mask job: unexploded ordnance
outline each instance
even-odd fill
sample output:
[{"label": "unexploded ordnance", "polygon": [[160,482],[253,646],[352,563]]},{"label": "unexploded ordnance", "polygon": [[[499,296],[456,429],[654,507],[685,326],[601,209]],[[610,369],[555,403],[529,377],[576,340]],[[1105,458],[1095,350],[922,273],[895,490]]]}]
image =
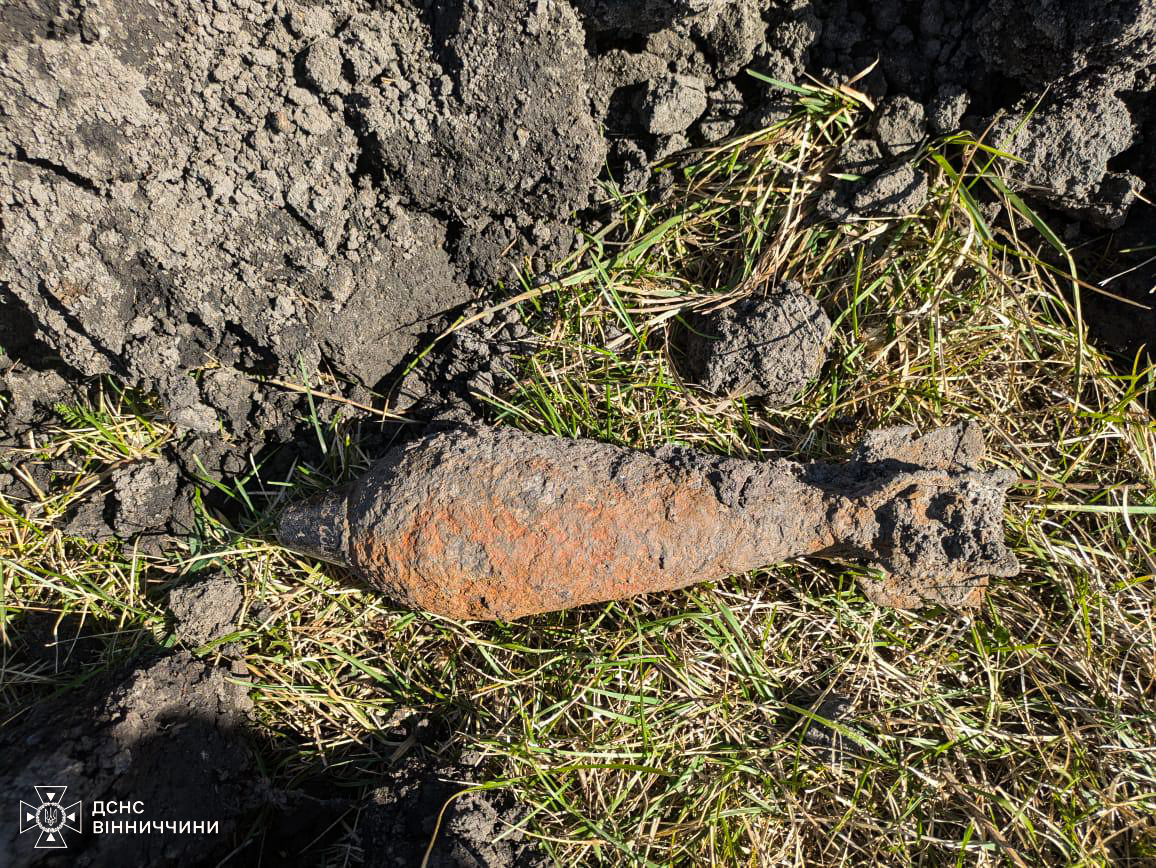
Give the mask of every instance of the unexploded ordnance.
[{"label": "unexploded ordnance", "polygon": [[888,571],[885,579],[864,584],[869,597],[882,604],[910,607],[928,603],[969,606],[979,603],[988,575],[1015,576],[1019,566],[1003,543],[1002,514],[1010,472],[978,470],[984,442],[976,425],[957,425],[916,438],[910,428],[873,431],[847,463],[803,463],[781,460],[755,461],[716,457],[677,446],[642,452],[590,440],[568,440],[506,428],[457,429],[434,433],[390,451],[352,486],[287,508],[278,531],[284,545],[350,566],[372,584],[408,606],[462,619],[505,619],[684,586],[803,556],[863,559]]}]

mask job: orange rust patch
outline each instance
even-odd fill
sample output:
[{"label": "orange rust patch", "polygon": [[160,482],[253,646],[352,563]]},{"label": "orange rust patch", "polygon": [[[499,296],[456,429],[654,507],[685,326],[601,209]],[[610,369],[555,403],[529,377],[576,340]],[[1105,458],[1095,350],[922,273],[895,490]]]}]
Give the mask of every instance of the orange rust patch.
[{"label": "orange rust patch", "polygon": [[[412,606],[462,619],[497,618],[508,619],[688,584],[703,579],[700,540],[717,535],[726,522],[725,511],[710,491],[682,489],[666,480],[641,501],[612,488],[592,490],[557,504],[518,503],[500,496],[502,488],[489,481],[489,495],[470,502],[439,503],[414,513],[390,540],[369,535],[354,542],[354,563]],[[462,566],[461,547],[480,553],[484,568],[471,571]],[[725,574],[726,564],[707,562],[716,575]],[[656,552],[650,540],[667,540],[663,552]]]}]

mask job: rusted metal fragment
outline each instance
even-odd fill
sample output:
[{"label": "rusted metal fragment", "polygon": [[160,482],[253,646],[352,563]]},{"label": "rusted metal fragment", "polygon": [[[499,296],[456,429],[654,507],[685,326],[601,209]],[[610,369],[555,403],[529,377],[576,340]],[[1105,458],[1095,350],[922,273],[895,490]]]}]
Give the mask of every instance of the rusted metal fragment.
[{"label": "rusted metal fragment", "polygon": [[984,446],[978,427],[957,425],[916,438],[912,429],[888,429],[871,433],[850,461],[841,464],[750,461],[717,457],[673,446],[646,453],[589,440],[567,440],[502,428],[442,431],[390,451],[351,487],[286,509],[278,533],[285,546],[348,565],[391,597],[413,607],[461,619],[507,619],[684,586],[803,556],[863,559],[884,569],[889,577],[864,584],[867,595],[880,604],[909,607],[933,603],[970,607],[981,599],[987,575],[1014,576],[1019,567],[1003,542],[1002,517],[1009,472],[977,470]]}]

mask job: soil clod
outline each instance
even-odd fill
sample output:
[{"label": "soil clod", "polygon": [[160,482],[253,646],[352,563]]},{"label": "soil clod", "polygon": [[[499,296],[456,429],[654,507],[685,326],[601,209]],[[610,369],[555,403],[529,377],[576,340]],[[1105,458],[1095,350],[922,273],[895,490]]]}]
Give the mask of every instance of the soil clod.
[{"label": "soil clod", "polygon": [[853,196],[852,203],[855,210],[866,217],[898,216],[917,212],[927,202],[929,187],[926,173],[913,167],[908,163],[900,163],[880,173]]},{"label": "soil clod", "polygon": [[[417,760],[410,760],[392,772],[387,783],[374,791],[362,816],[361,829],[365,842],[367,868],[391,868],[423,864],[436,868],[536,868],[548,864],[545,854],[515,826],[520,813],[510,797],[500,790],[465,792],[469,787],[450,780],[459,769],[432,769]],[[429,849],[429,862],[421,862]]]},{"label": "soil clod", "polygon": [[830,332],[830,321],[813,297],[793,288],[764,297],[744,299],[720,310],[691,317],[686,349],[686,366],[690,377],[712,393],[722,396],[760,397],[771,406],[783,406],[790,403],[807,383],[818,374],[825,359],[824,347]]},{"label": "soil clod", "polygon": [[175,588],[169,595],[168,606],[176,621],[176,633],[184,642],[193,647],[222,638],[238,629],[238,621],[243,601],[242,588],[236,580],[226,575],[210,575],[193,583]]},{"label": "soil clod", "polygon": [[707,110],[708,102],[706,90],[701,80],[690,76],[666,75],[651,81],[644,94],[641,109],[648,131],[657,135],[671,135],[685,131]]}]

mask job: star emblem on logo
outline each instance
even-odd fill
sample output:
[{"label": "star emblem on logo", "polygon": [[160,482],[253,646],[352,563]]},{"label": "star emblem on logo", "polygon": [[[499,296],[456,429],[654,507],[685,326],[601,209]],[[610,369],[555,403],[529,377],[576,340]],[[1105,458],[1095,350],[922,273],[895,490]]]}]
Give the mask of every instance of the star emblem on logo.
[{"label": "star emblem on logo", "polygon": [[67,844],[64,839],[63,830],[68,829],[77,833],[81,833],[82,807],[79,800],[66,807],[63,802],[67,786],[34,786],[41,804],[34,806],[24,801],[20,802],[19,828],[22,834],[35,828],[41,830],[35,848],[66,848]]}]

